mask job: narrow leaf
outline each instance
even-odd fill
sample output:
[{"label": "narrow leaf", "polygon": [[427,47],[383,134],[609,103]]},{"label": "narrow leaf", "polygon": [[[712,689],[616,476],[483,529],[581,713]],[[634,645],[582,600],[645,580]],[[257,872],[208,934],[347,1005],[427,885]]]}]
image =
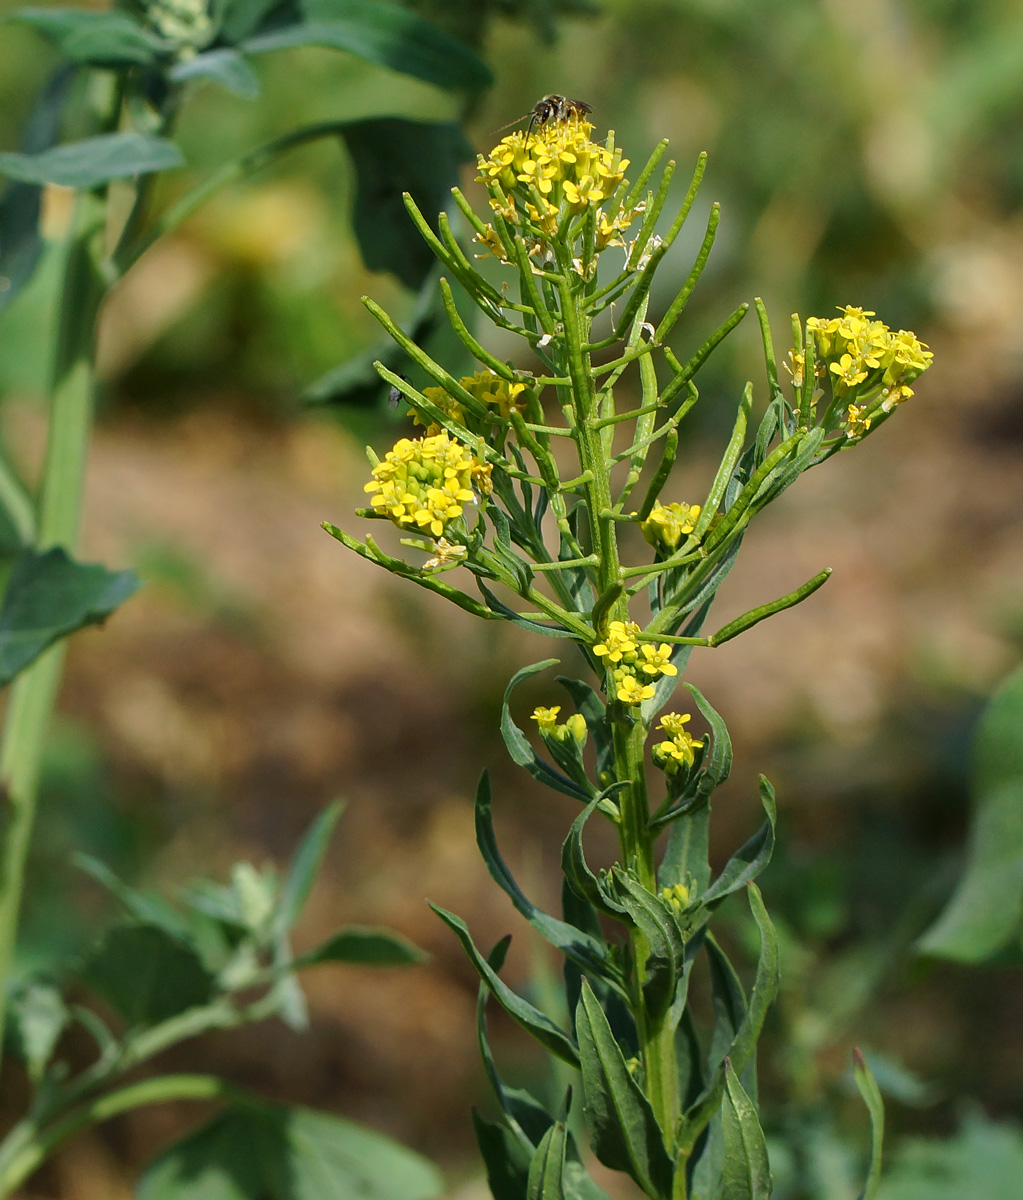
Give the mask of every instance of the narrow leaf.
[{"label": "narrow leaf", "polygon": [[527,1200],[565,1200],[563,1185],[566,1143],[566,1129],[563,1122],[557,1121],[545,1134],[532,1158],[527,1181]]},{"label": "narrow leaf", "polygon": [[946,910],[918,944],[919,952],[963,962],[983,962],[1017,938],[1023,919],[1023,736],[1023,668],[1017,669],[995,694],[981,717],[975,737],[972,788],[974,811],[967,852],[966,869]]},{"label": "narrow leaf", "polygon": [[54,548],[42,553],[26,548],[19,553],[10,572],[0,611],[0,685],[7,683],[50,645],[86,625],[103,621],[140,586],[132,571],[111,572],[102,566],[82,564],[70,558],[63,549]]},{"label": "narrow leaf", "polygon": [[590,796],[573,781],[539,757],[525,735],[512,718],[510,708],[510,699],[513,691],[523,680],[558,663],[559,659],[548,659],[523,668],[514,675],[505,690],[502,707],[501,733],[509,753],[514,762],[523,767],[536,779],[555,790],[586,803],[590,802]]},{"label": "narrow leaf", "polygon": [[516,908],[544,938],[583,968],[601,975],[607,975],[609,968],[607,948],[603,941],[591,936],[535,907],[520,889],[498,850],[492,817],[492,803],[489,776],[484,772],[476,792],[475,819],[477,844],[493,878],[511,899]]},{"label": "narrow leaf", "polygon": [[579,1064],[578,1049],[573,1039],[548,1017],[510,989],[499,977],[475,947],[465,922],[453,914],[431,902],[430,907],[455,933],[480,976],[498,1002],[510,1016],[552,1053],[576,1068]]},{"label": "narrow leaf", "polygon": [[858,1200],[874,1200],[880,1184],[881,1175],[885,1114],[883,1100],[876,1081],[861,1051],[857,1047],[854,1051],[854,1080],[868,1110],[871,1128],[870,1164],[867,1180]]},{"label": "narrow leaf", "polygon": [[769,862],[773,851],[775,839],[776,805],[774,789],[764,776],[760,777],[761,799],[768,819],[757,833],[733,854],[719,876],[704,893],[702,898],[705,904],[715,906],[722,900],[756,878]]},{"label": "narrow leaf", "polygon": [[131,132],[107,134],[57,146],[36,154],[0,153],[0,173],[18,181],[35,184],[56,184],[71,188],[93,188],[115,179],[148,174],[182,165],[184,160],[174,142],[158,137]]},{"label": "narrow leaf", "polygon": [[261,91],[258,78],[250,65],[237,51],[229,48],[219,48],[183,59],[176,64],[170,73],[170,78],[175,82],[184,82],[195,79],[208,79],[218,84],[230,93],[248,99],[257,98]]},{"label": "narrow leaf", "polygon": [[632,1075],[605,1015],[588,983],[584,979],[576,1017],[584,1095],[584,1107],[592,1134],[592,1149],[599,1160],[610,1168],[627,1172],[649,1197],[671,1197],[673,1165],[649,1102]]},{"label": "narrow leaf", "polygon": [[724,1145],[724,1163],[720,1200],[769,1200],[772,1190],[772,1182],[768,1160],[766,1143],[756,1110],[730,1063],[726,1060],[725,1067],[726,1075],[725,1096],[722,1111],[722,1130]]},{"label": "narrow leaf", "polygon": [[291,929],[298,921],[321,865],[331,833],[344,807],[341,801],[335,800],[317,817],[306,834],[293,859],[283,886],[280,904],[276,919],[277,928],[282,933]]},{"label": "narrow leaf", "polygon": [[160,52],[170,51],[172,47],[125,12],[92,12],[79,9],[43,8],[30,7],[17,11],[10,19],[33,27],[55,45],[61,55],[75,62],[104,67],[122,67],[128,65],[150,65]]}]

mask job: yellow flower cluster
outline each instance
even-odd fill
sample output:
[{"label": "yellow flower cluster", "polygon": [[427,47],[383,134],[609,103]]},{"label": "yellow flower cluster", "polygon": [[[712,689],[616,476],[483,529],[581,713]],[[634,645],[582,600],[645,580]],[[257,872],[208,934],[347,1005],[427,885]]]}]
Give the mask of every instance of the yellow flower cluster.
[{"label": "yellow flower cluster", "polygon": [[690,889],[683,884],[676,884],[662,887],[659,894],[660,898],[665,904],[676,916],[680,916],[689,903],[690,897]]},{"label": "yellow flower cluster", "polygon": [[[462,377],[458,383],[484,405],[496,410],[503,419],[509,419],[512,411],[516,408],[516,401],[527,385],[520,382],[509,382],[488,368],[469,376]],[[442,387],[425,387],[422,394],[449,417],[470,428],[463,406]],[[425,420],[413,407],[412,414],[414,423],[426,427],[428,434],[437,434],[441,427]]]},{"label": "yellow flower cluster", "polygon": [[[836,395],[842,396],[856,389],[862,393],[880,387],[881,409],[885,414],[914,394],[909,384],[931,365],[934,354],[909,330],[894,332],[871,311],[851,306],[839,308],[841,318],[809,318],[807,328],[813,334],[817,349],[819,373],[830,375]],[[870,417],[861,415],[866,406],[850,403],[846,420],[847,433],[852,437],[862,435],[870,426]]]},{"label": "yellow flower cluster", "polygon": [[675,774],[684,767],[691,768],[695,761],[695,751],[703,747],[704,743],[694,739],[684,726],[691,718],[691,714],[665,713],[656,727],[668,735],[668,739],[654,745],[651,752],[654,764],[669,775]]},{"label": "yellow flower cluster", "polygon": [[672,676],[677,675],[677,669],[670,661],[672,647],[666,642],[656,647],[649,643],[639,644],[640,627],[633,622],[611,621],[605,641],[593,646],[594,654],[612,664],[612,672],[616,685],[617,698],[624,703],[635,706],[653,697],[655,689],[651,681],[663,675]]},{"label": "yellow flower cluster", "polygon": [[693,532],[701,511],[701,506],[673,502],[667,505],[655,504],[646,520],[640,523],[640,529],[647,542],[656,548],[671,550],[676,549],[682,536]]},{"label": "yellow flower cluster", "polygon": [[[622,158],[620,150],[612,150],[590,139],[593,125],[574,112],[563,120],[550,120],[527,132],[516,132],[503,139],[488,156],[479,156],[480,182],[497,184],[507,202],[491,197],[491,207],[512,225],[529,227],[546,238],[556,233],[560,219],[567,213],[581,213],[589,207],[597,209],[597,249],[622,243],[619,236],[630,224],[638,210],[618,211],[610,218],[598,207],[611,196],[622,180],[629,160]],[[478,239],[490,252],[503,259],[507,256],[498,236],[490,227]]]},{"label": "yellow flower cluster", "polygon": [[475,501],[476,493],[489,490],[490,465],[479,462],[465,446],[441,432],[418,440],[401,439],[372,470],[373,480],[363,488],[368,493],[374,493],[370,504],[401,528],[414,526],[437,539],[443,534],[449,522],[461,517],[464,503]]},{"label": "yellow flower cluster", "polygon": [[587,741],[588,731],[585,719],[581,713],[571,714],[564,723],[558,723],[557,718],[562,706],[536,707],[531,718],[536,721],[541,735],[548,737],[553,737],[562,742],[571,737],[581,746]]}]

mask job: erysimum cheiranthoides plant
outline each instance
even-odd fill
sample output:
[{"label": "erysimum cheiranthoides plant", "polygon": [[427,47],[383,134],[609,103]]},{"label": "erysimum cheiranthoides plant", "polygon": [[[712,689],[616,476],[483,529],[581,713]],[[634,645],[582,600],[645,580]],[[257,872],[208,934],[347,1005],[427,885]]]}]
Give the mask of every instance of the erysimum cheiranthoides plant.
[{"label": "erysimum cheiranthoides plant", "polygon": [[[366,305],[434,383],[420,391],[378,364],[381,376],[407,398],[423,436],[403,438],[380,460],[372,451],[371,506],[359,514],[397,524],[403,545],[426,556],[410,563],[328,524],[327,531],[358,554],[482,617],[574,642],[595,683],[559,677],[571,714],[556,704],[533,711],[539,753],[512,717],[509,698],[517,683],[557,662],[551,659],[519,670],[506,691],[501,728],[510,754],[529,774],[581,805],[563,846],[563,915],[540,912],[521,891],[496,847],[486,775],[475,800],[478,843],[491,873],[529,923],[563,954],[571,1025],[566,1029],[510,989],[499,977],[506,941],[485,958],[460,918],[437,907],[481,975],[478,1037],[500,1108],[498,1123],[476,1116],[477,1135],[495,1198],[592,1197],[601,1193],[585,1173],[566,1125],[570,1096],[559,1114],[501,1081],[488,1047],[484,1009],[489,994],[548,1051],[579,1071],[585,1121],[595,1156],[659,1200],[768,1197],[771,1177],[757,1107],[754,1052],[779,975],[776,936],[754,880],[768,863],[774,843],[775,796],[766,778],[759,783],[767,821],[714,877],[708,859],[710,797],[728,775],[732,750],[724,721],[695,687],[684,684],[707,729],[697,736],[685,711],[666,711],[693,647],[714,647],[806,598],[826,581],[826,569],[794,592],[750,611],[710,635],[702,633],[717,590],[732,567],[750,521],[804,472],[873,434],[907,398],[933,356],[913,333],[891,330],[870,311],[846,306],[836,318],[792,319],[791,388],[782,388],[765,309],[757,301],[770,397],[753,433],[753,385],[746,385],[721,463],[704,498],[673,493],[680,425],[698,400],[696,372],[750,307],[742,304],[684,364],[666,344],[707,261],[719,219],[716,205],[688,279],[655,325],[647,320],[652,281],[691,209],[706,165],[702,155],[680,210],[662,237],[656,234],[674,168],[660,144],[632,184],[613,134],[596,143],[583,104],[546,96],[526,131],[508,136],[478,164],[491,201],[486,222],[456,188],[452,195],[485,251],[502,262],[515,286],[493,287],[472,265],[441,214],[438,237],[410,201],[409,212],[444,266],[494,325],[524,338],[537,360],[532,371],[498,360],[468,330],[444,281],[447,315],[482,369],[458,380],[426,355],[370,300]],[[748,995],[710,927],[719,905],[744,889],[762,942],[754,983]],[[621,861],[595,873],[584,858],[583,827],[597,814],[617,830]],[[872,1116],[870,1197],[880,1174],[881,1104],[869,1071],[858,1055],[856,1077]],[[701,955],[709,967],[715,1021],[706,1029],[687,1000],[691,970]],[[615,386],[632,364],[639,370],[638,404],[618,412]],[[441,578],[457,567],[474,575],[480,599]],[[624,252],[626,264],[616,273],[603,268]]]}]

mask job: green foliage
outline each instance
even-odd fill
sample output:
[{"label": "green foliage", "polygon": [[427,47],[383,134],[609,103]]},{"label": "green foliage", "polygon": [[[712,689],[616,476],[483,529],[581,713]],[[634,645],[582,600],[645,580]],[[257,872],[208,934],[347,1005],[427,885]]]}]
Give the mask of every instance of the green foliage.
[{"label": "green foliage", "polygon": [[112,572],[99,565],[78,563],[57,547],[41,553],[27,548],[19,552],[9,575],[0,613],[0,684],[6,684],[56,641],[87,625],[101,622],[138,589],[139,582],[131,571]]},{"label": "green foliage", "polygon": [[722,1109],[722,1134],[724,1154],[724,1162],[720,1200],[768,1200],[772,1192],[772,1182],[765,1139],[758,1119],[756,1106],[747,1094],[730,1064],[726,1058],[725,1102]]},{"label": "green foliage", "polygon": [[976,964],[1007,950],[1018,959],[1023,909],[1023,689],[1023,669],[1015,671],[988,704],[975,735],[973,784],[974,812],[965,872],[945,912],[917,944],[921,953]]},{"label": "green foliage", "polygon": [[885,1179],[877,1191],[877,1200],[962,1200],[967,1197],[977,1200],[1000,1200],[1015,1194],[1023,1177],[1023,1135],[1017,1125],[995,1123],[976,1110],[967,1110],[959,1132],[944,1140],[917,1138],[908,1139],[895,1153]]},{"label": "green foliage", "polygon": [[33,184],[56,184],[71,188],[93,188],[116,179],[141,176],[181,166],[184,160],[176,146],[166,139],[134,132],[106,134],[53,147],[36,154],[0,153],[0,172],[17,181]]},{"label": "green foliage", "polygon": [[250,1102],[221,1114],[161,1154],[142,1176],[136,1194],[140,1200],[317,1200],[340,1200],[356,1195],[371,1200],[429,1200],[442,1194],[444,1183],[432,1163],[388,1138],[348,1121],[306,1108]]}]

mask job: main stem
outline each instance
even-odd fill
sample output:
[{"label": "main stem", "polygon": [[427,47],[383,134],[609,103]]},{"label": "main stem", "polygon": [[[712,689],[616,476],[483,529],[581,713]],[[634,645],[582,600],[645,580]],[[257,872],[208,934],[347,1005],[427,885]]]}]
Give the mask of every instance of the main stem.
[{"label": "main stem", "polygon": [[[106,204],[104,193],[79,193],[66,247],[60,308],[54,346],[49,434],[41,489],[36,544],[39,551],[58,546],[72,552],[78,535],[85,466],[93,408],[93,349],[96,320],[107,286],[101,270]],[[0,746],[0,785],[10,813],[0,859],[0,1042],[6,1015],[6,986],[11,970],[20,912],[25,870],[34,822],[43,749],[60,682],[64,659],[64,645],[61,641],[38,657],[12,684]]]},{"label": "main stem", "polygon": [[[571,292],[569,263],[559,263],[564,281],[560,297],[569,370],[578,422],[577,443],[582,471],[592,477],[585,486],[592,546],[599,558],[596,569],[599,595],[622,583],[616,524],[611,518],[611,469],[598,425],[591,360],[584,348],[589,338],[588,320],[581,312],[580,298]],[[654,894],[657,890],[653,836],[648,828],[649,804],[646,783],[645,746],[647,728],[637,713],[634,718],[617,700],[609,670],[607,686],[609,720],[612,725],[616,778],[630,784],[615,797],[621,813],[618,826],[623,865],[636,871],[644,887]],[[680,1109],[679,1083],[673,1031],[663,1017],[654,1019],[647,1011],[643,994],[649,946],[644,934],[634,929],[630,934],[634,968],[633,1008],[648,1097],[671,1153]],[[628,597],[623,593],[608,612],[608,620],[628,621]]]}]

